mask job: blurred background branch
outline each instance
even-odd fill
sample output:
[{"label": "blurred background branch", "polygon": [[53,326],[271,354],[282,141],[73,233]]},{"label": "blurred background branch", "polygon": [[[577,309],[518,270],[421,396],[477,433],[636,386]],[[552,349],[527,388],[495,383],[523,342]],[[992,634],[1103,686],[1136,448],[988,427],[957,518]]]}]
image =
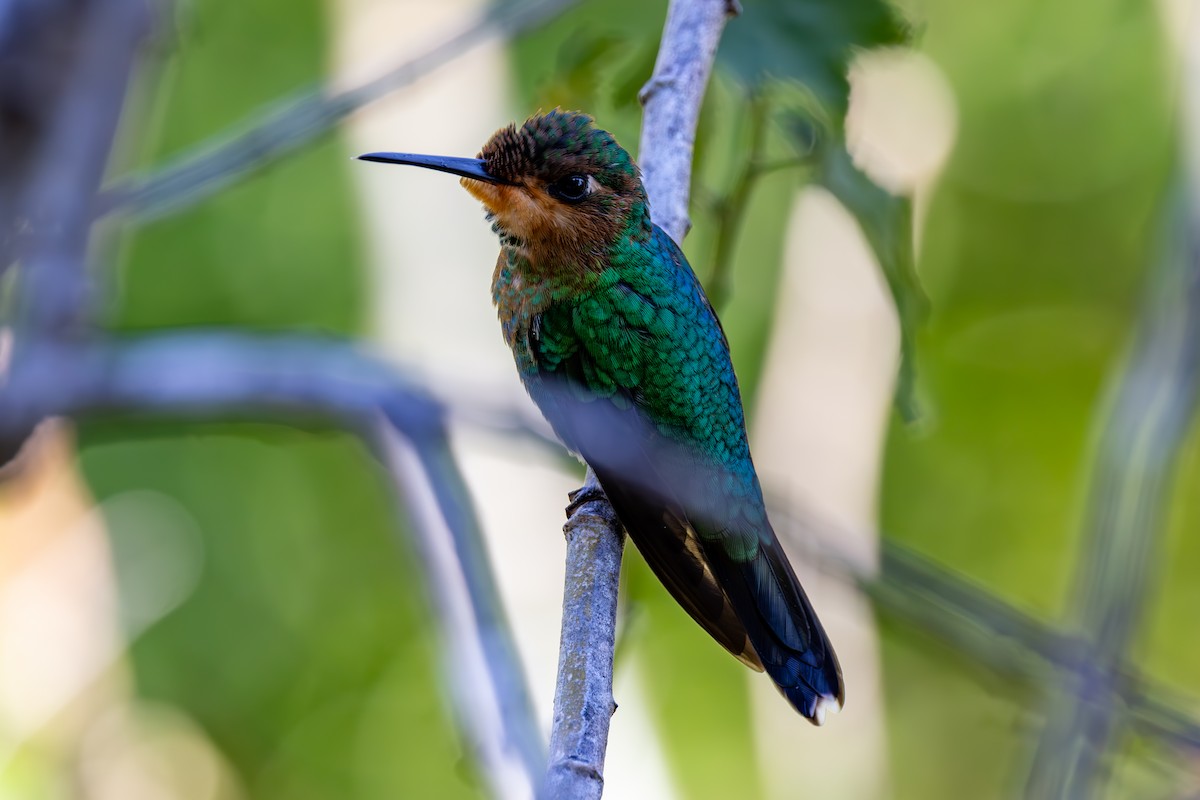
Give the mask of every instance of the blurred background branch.
[{"label": "blurred background branch", "polygon": [[128,178],[107,189],[98,200],[97,215],[121,213],[142,222],[178,212],[265,168],[327,134],[348,115],[416,81],[491,39],[514,36],[548,23],[581,0],[512,0],[491,4],[467,27],[418,56],[407,60],[378,77],[352,89],[330,94],[325,86],[300,92],[296,97],[276,100],[251,115],[249,121],[198,145],[145,176]]},{"label": "blurred background branch", "polygon": [[[17,6],[3,40],[28,62],[8,80],[54,73],[59,52],[53,47],[25,54],[26,42],[54,41],[47,30],[69,30],[79,36],[55,111],[31,144],[36,160],[26,186],[6,187],[5,197],[16,198],[14,231],[29,227],[29,246],[11,249],[21,263],[16,343],[0,396],[0,421],[4,440],[19,442],[46,416],[151,413],[217,417],[232,414],[319,414],[371,438],[372,419],[386,420],[374,436],[401,489],[409,489],[420,520],[417,550],[425,557],[427,586],[439,611],[457,700],[458,720],[496,797],[524,797],[539,780],[546,759],[523,673],[492,576],[468,492],[451,456],[438,407],[344,343],[288,337],[267,341],[227,333],[150,336],[124,343],[96,336],[83,324],[90,310],[86,264],[94,198],[104,174],[139,42],[148,30],[148,6],[141,0],[93,0],[60,6],[57,14]],[[491,16],[426,56],[334,101],[304,100],[233,143],[171,172],[163,184],[193,199],[255,163],[261,163],[315,136],[353,109],[454,55],[482,32],[530,25],[566,3],[546,4],[509,15]],[[130,202],[164,203],[168,198],[144,187]],[[264,149],[261,138],[286,129],[293,135]],[[5,95],[21,99],[32,89],[10,84]],[[412,447],[413,458],[405,459],[396,433]]]},{"label": "blurred background branch", "polygon": [[[90,322],[90,280],[85,264],[90,226],[90,204],[105,170],[138,47],[150,24],[148,7],[137,0],[110,0],[103,2],[46,4],[19,2],[8,7],[0,37],[0,97],[5,123],[1,128],[0,211],[5,213],[0,230],[0,276],[18,259],[25,264],[13,293],[16,322],[20,329],[12,359],[23,361],[32,336],[60,338],[82,334]],[[14,457],[37,423],[29,419],[24,426],[9,423],[0,435],[0,467]]]},{"label": "blurred background branch", "polygon": [[488,562],[468,491],[452,457],[444,428],[426,428],[406,438],[398,437],[391,421],[378,424],[376,444],[415,520],[414,549],[418,552],[444,640],[443,667],[454,685],[453,698],[458,726],[468,738],[472,755],[496,798],[524,798],[532,796],[541,777],[546,758],[523,671]]},{"label": "blurred background branch", "polygon": [[1071,672],[1063,672],[1047,696],[1048,708],[1045,729],[1036,747],[1028,788],[1032,798],[1066,798],[1095,796],[1103,782],[1106,755],[1122,737],[1121,711],[1116,696],[1123,692],[1129,651],[1145,610],[1148,595],[1160,575],[1159,552],[1177,460],[1193,419],[1200,366],[1200,225],[1188,190],[1174,197],[1161,258],[1149,276],[1135,340],[1127,362],[1121,365],[1115,382],[1114,400],[1100,435],[1086,521],[1085,549],[1075,575],[1075,614],[1089,650]]},{"label": "blurred background branch", "polygon": [[[829,544],[831,524],[800,507],[786,505],[776,500],[771,503],[772,515],[780,519],[780,532],[823,569],[856,582],[883,614],[894,616],[948,644],[954,652],[970,661],[978,669],[996,672],[1035,689],[1044,688],[1058,674],[1066,676],[1090,669],[1097,656],[1095,647],[1077,633],[1054,626],[1004,602],[989,591],[894,540],[884,537],[879,571]],[[1200,722],[1180,710],[1186,704],[1163,686],[1123,665],[1113,690],[1119,698],[1113,708],[1125,708],[1130,722],[1148,737],[1157,738],[1185,752],[1200,752]]]},{"label": "blurred background branch", "polygon": [[[8,31],[10,46],[21,49],[28,42],[52,41],[64,31],[72,31],[77,40],[63,48],[74,52],[45,129],[34,134],[33,165],[23,192],[27,197],[15,218],[29,229],[28,247],[18,254],[24,264],[17,301],[21,334],[57,336],[79,332],[88,314],[89,279],[85,266],[90,227],[90,203],[105,171],[139,47],[150,26],[150,9],[142,0],[99,0],[60,7],[57,14],[34,11],[25,3],[17,5]],[[24,69],[7,78],[15,84],[25,75],[51,74],[65,67],[55,62],[62,54],[50,46],[42,52],[28,55]],[[32,94],[34,88],[14,86],[9,95]]]}]

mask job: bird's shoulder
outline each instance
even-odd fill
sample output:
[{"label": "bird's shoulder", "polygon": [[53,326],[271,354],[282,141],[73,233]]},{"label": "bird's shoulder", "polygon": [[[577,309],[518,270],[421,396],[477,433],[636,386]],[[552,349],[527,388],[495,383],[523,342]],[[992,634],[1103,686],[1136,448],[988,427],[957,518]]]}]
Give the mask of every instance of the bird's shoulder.
[{"label": "bird's shoulder", "polygon": [[[569,412],[565,404],[576,401],[591,405],[598,399],[609,400],[621,408],[634,407],[658,430],[674,438],[701,442],[723,461],[746,458],[744,420],[737,383],[723,331],[700,286],[682,254],[665,233],[645,246],[614,253],[607,270],[590,290],[552,304],[533,316],[519,348],[525,348],[530,369],[523,372],[527,382],[566,384],[570,389],[554,400],[539,404]],[[531,386],[535,399],[545,392]]]},{"label": "bird's shoulder", "polygon": [[683,361],[694,360],[710,349],[719,355],[727,352],[728,347],[722,327],[699,282],[683,254],[666,233],[655,225],[647,238],[621,242],[610,251],[606,267],[591,286],[554,310],[553,316],[570,325],[561,325],[564,335],[573,335],[591,347],[595,356],[603,358],[668,358]]}]

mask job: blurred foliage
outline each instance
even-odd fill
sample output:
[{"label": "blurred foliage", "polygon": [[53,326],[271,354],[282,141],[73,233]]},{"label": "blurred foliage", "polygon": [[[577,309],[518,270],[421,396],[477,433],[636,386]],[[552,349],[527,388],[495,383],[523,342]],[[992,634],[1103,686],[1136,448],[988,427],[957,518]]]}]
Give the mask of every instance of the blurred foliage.
[{"label": "blurred foliage", "polygon": [[829,191],[857,220],[874,253],[894,301],[900,323],[900,359],[896,390],[896,408],[906,423],[917,423],[924,413],[918,401],[916,356],[916,336],[929,311],[929,303],[917,275],[911,198],[895,195],[880,187],[854,164],[843,140],[829,136],[827,132],[814,131],[810,134],[802,131],[796,135],[803,141],[813,138],[814,182]]},{"label": "blurred foliage", "polygon": [[[187,325],[233,324],[258,328],[302,328],[341,333],[356,332],[363,312],[364,281],[355,218],[341,152],[330,142],[306,151],[255,180],[238,184],[197,208],[142,228],[126,241],[119,289],[111,315],[111,325],[125,330]],[[159,162],[252,115],[260,106],[321,77],[325,68],[326,26],[320,3],[285,4],[270,0],[249,4],[202,0],[183,18],[178,51],[168,58],[155,94],[154,129],[141,137],[144,162]],[[263,41],[287,42],[286,46],[262,48]]]},{"label": "blurred foliage", "polygon": [[[1010,3],[963,15],[960,5],[936,0],[922,6],[928,22],[922,47],[944,69],[959,102],[959,138],[925,215],[919,267],[934,310],[918,347],[922,379],[938,410],[925,436],[917,437],[895,425],[889,434],[882,489],[882,525],[889,534],[962,570],[1021,607],[1060,621],[1079,552],[1094,436],[1103,417],[1105,384],[1123,357],[1144,276],[1154,257],[1163,193],[1174,161],[1173,126],[1159,19],[1154,8],[1123,3]],[[942,659],[926,658],[919,669],[887,669],[889,703],[922,708],[920,715],[892,713],[890,723],[899,786],[929,788],[929,796],[952,796],[970,786],[972,797],[1013,794],[1023,777],[1022,735],[1039,723],[1008,702],[999,707],[989,691],[968,692],[948,701],[946,687],[954,673]],[[998,752],[1017,770],[994,772]],[[1113,797],[1145,797],[1127,787],[1116,786]],[[1163,600],[1175,607],[1174,589],[1164,584]],[[954,752],[954,771],[948,770],[944,752]],[[1194,581],[1196,560],[1186,568]]]},{"label": "blurred foliage", "polygon": [[848,0],[832,3],[821,0],[745,0],[742,14],[722,38],[718,58],[744,86],[753,87],[774,79],[798,83],[812,93],[838,128],[848,107],[850,88],[848,74],[851,59],[856,52],[869,48],[904,44],[908,38],[908,31],[896,9],[886,0]]},{"label": "blurred foliage", "polygon": [[[258,425],[190,425],[176,433],[132,437],[125,426],[91,426],[82,464],[98,497],[107,499],[132,488],[164,493],[188,509],[203,536],[203,569],[198,587],[180,608],[134,643],[132,654],[140,695],[181,707],[203,725],[255,798],[380,798],[402,796],[472,796],[469,764],[459,764],[457,779],[448,780],[460,759],[437,685],[435,643],[419,596],[420,578],[398,552],[387,511],[390,500],[386,486],[369,473],[361,446],[340,434],[311,434]],[[395,731],[422,730],[396,747]]]},{"label": "blurred foliage", "polygon": [[[853,56],[867,49],[903,45],[912,38],[897,9],[886,0],[859,0],[837,3],[815,1],[749,0],[736,24],[730,25],[718,53],[719,62],[746,90],[752,118],[755,105],[766,101],[802,158],[808,161],[812,170],[809,180],[829,190],[857,220],[877,258],[896,305],[901,327],[901,361],[895,404],[906,421],[916,422],[921,414],[917,399],[915,337],[926,316],[928,305],[916,273],[912,231],[911,199],[887,192],[853,164],[844,141],[844,119],[849,103],[850,87],[848,73]],[[791,100],[780,104],[780,94]]]},{"label": "blurred foliage", "polygon": [[[132,489],[148,489],[171,496],[193,516],[203,537],[204,565],[199,586],[180,608],[134,643],[131,655],[141,695],[175,705],[202,724],[218,749],[230,760],[249,797],[258,799],[448,797],[478,796],[477,784],[461,754],[440,691],[439,664],[419,578],[397,537],[393,501],[356,437],[325,430],[237,424],[146,424],[114,421],[82,428],[82,467],[99,501]],[[314,148],[183,213],[142,228],[122,242],[122,268],[108,312],[110,326],[128,332],[175,326],[218,324],[354,334],[363,323],[365,287],[353,193],[349,191],[344,155],[333,141]],[[177,50],[168,57],[152,100],[154,126],[139,142],[143,162],[157,162],[253,114],[262,105],[324,76],[329,25],[322,2],[202,0],[182,16]],[[422,731],[397,743],[396,731]]]}]

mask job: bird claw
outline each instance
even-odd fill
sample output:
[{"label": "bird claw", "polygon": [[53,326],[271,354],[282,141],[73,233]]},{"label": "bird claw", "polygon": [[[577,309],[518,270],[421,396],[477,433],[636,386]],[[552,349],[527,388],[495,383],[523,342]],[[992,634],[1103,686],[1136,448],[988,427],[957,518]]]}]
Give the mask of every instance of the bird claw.
[{"label": "bird claw", "polygon": [[579,489],[569,492],[568,495],[570,501],[565,510],[566,516],[569,519],[584,505],[589,502],[600,500],[606,501],[608,499],[599,485],[589,482]]}]

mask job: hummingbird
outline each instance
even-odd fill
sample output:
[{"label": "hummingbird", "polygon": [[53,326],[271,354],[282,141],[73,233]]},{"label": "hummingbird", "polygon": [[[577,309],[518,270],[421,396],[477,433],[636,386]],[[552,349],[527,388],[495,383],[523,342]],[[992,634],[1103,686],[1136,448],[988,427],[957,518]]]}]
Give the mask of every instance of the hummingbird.
[{"label": "hummingbird", "polygon": [[563,443],[590,466],[624,528],[662,585],[699,625],[736,658],[756,670],[766,672],[798,712],[817,726],[844,704],[844,689],[837,657],[770,524],[748,443],[743,408],[726,335],[693,270],[675,242],[653,222],[639,170],[629,153],[585,114],[557,109],[496,131],[475,158],[377,152],[358,156],[365,161],[416,166],[453,174],[483,206],[501,245],[491,287],[502,330],[524,386]]}]

